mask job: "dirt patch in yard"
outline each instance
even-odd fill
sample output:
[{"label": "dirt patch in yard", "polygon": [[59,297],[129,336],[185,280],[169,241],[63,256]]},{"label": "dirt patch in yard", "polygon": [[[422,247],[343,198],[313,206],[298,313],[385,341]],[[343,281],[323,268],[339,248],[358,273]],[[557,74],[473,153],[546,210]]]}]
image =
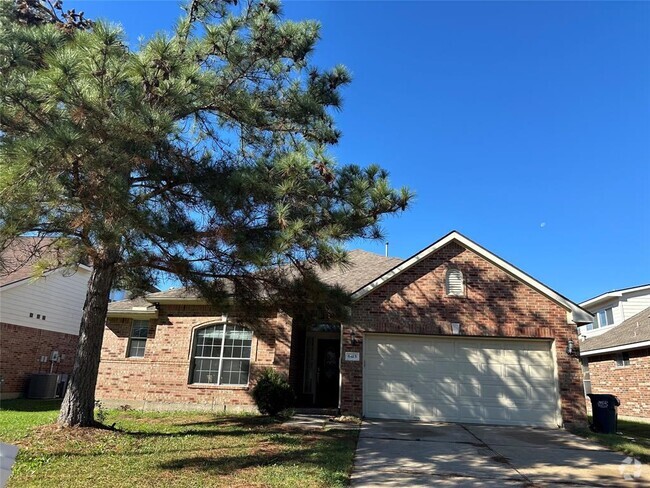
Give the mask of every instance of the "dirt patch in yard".
[{"label": "dirt patch in yard", "polygon": [[32,446],[36,443],[41,446],[53,448],[59,445],[70,443],[92,443],[105,441],[109,439],[113,439],[121,434],[120,432],[104,428],[80,427],[62,427],[56,424],[50,424],[34,428],[29,438],[21,440],[15,443],[20,447],[27,447]]}]

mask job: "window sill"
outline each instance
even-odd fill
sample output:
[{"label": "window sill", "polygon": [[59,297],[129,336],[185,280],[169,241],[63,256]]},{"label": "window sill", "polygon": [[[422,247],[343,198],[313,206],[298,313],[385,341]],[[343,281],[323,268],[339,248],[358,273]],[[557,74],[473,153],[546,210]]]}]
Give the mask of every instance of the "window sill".
[{"label": "window sill", "polygon": [[224,385],[206,384],[194,383],[192,384],[187,384],[188,388],[195,389],[205,389],[226,390],[248,390],[250,386],[246,385]]}]

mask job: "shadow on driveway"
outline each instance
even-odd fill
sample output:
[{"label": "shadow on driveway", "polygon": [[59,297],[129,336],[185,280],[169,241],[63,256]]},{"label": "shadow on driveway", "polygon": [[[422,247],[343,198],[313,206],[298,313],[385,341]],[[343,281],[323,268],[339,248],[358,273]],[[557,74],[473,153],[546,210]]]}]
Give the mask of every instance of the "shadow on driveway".
[{"label": "shadow on driveway", "polygon": [[372,420],[363,423],[356,452],[352,482],[353,487],[468,486],[527,486],[649,486],[650,473],[642,472],[640,478],[633,481],[625,481],[620,470],[626,456],[609,450],[565,431],[539,428],[440,423],[426,423]]}]

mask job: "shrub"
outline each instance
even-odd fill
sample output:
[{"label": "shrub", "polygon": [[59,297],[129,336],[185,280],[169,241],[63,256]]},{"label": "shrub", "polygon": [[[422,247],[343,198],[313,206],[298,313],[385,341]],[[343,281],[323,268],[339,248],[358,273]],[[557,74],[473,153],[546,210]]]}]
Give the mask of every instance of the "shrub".
[{"label": "shrub", "polygon": [[270,368],[266,368],[262,373],[252,391],[253,397],[260,412],[272,416],[276,416],[282,411],[292,407],[295,401],[295,395],[285,376]]}]

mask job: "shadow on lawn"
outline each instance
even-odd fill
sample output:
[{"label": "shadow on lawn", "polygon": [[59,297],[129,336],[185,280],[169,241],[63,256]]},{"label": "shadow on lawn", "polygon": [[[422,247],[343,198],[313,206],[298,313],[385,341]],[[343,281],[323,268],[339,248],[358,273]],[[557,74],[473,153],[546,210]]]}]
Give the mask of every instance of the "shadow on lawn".
[{"label": "shadow on lawn", "polygon": [[[181,423],[172,424],[180,430],[172,432],[148,431],[141,431],[128,429],[123,429],[118,427],[114,428],[115,431],[137,437],[145,438],[150,437],[166,437],[171,438],[189,436],[217,437],[222,436],[229,437],[247,436],[256,434],[269,433],[269,427],[274,432],[280,433],[289,431],[282,428],[282,421],[277,419],[266,417],[215,417],[214,420],[208,421]],[[273,430],[277,426],[277,431]],[[255,430],[260,428],[259,432]]]},{"label": "shadow on lawn", "polygon": [[3,400],[0,403],[0,410],[5,411],[36,412],[55,411],[60,409],[62,399],[42,400],[28,399],[24,399]]},{"label": "shadow on lawn", "polygon": [[[187,457],[161,463],[158,465],[161,469],[177,471],[184,470],[200,470],[214,474],[227,475],[244,469],[274,465],[283,466],[293,466],[297,464],[309,464],[328,469],[328,464],[333,471],[339,468],[338,456],[341,451],[341,445],[339,441],[348,439],[350,435],[345,432],[327,436],[323,435],[324,444],[320,442],[310,443],[300,443],[302,448],[276,452],[271,445],[269,450],[248,454],[235,455],[222,453],[213,457],[209,456]],[[295,439],[289,438],[284,439],[276,438],[272,444],[296,445]]]},{"label": "shadow on lawn", "polygon": [[211,420],[192,422],[184,422],[175,424],[181,426],[192,426],[229,425],[241,427],[254,427],[274,425],[281,425],[285,420],[266,416],[257,416],[253,415],[247,416],[216,416]]}]

